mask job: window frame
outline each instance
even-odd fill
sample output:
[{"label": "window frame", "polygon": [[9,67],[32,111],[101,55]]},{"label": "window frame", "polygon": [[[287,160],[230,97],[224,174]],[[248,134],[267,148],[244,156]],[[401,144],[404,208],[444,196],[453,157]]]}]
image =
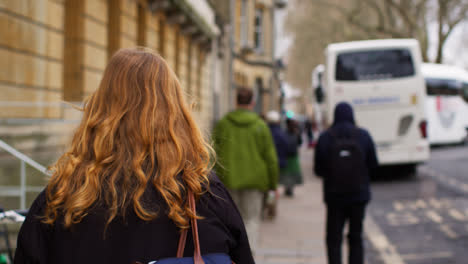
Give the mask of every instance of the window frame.
[{"label": "window frame", "polygon": [[256,8],[255,10],[254,25],[254,47],[257,52],[262,53],[264,50],[264,12],[263,8]]}]

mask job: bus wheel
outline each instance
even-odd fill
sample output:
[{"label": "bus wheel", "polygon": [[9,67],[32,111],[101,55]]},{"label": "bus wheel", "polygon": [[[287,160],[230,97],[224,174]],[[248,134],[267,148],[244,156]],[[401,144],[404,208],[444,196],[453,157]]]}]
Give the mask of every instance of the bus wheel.
[{"label": "bus wheel", "polygon": [[403,166],[402,171],[405,175],[406,176],[410,178],[416,177],[417,173],[417,164],[408,164]]}]

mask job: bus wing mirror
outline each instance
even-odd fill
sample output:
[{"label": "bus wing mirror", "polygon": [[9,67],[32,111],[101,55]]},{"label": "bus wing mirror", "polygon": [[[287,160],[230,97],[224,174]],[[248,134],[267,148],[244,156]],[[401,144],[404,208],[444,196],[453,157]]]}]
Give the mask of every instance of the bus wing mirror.
[{"label": "bus wing mirror", "polygon": [[323,103],[325,94],[324,93],[323,89],[321,85],[320,85],[316,87],[315,92],[315,97],[317,102],[319,103]]},{"label": "bus wing mirror", "polygon": [[464,101],[468,103],[468,85],[464,85],[462,89],[461,88],[460,93],[461,97],[465,100]]}]

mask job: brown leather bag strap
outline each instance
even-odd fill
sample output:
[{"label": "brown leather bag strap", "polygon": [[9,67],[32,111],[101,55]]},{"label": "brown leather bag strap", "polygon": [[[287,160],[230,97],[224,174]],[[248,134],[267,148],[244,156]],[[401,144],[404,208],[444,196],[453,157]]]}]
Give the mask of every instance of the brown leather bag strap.
[{"label": "brown leather bag strap", "polygon": [[[204,262],[201,256],[201,252],[200,247],[198,231],[197,221],[195,218],[191,218],[192,233],[194,246],[194,264],[204,264]],[[186,243],[187,233],[187,229],[184,229],[181,233],[178,245],[177,258],[179,258],[183,257],[183,255]],[[189,204],[189,206],[194,214],[196,215],[196,205],[194,196],[191,190],[188,190],[187,196]]]},{"label": "brown leather bag strap", "polygon": [[[193,218],[191,219],[192,229],[192,233],[194,245],[194,264],[204,264],[204,262],[201,256],[201,252],[199,240],[198,228],[197,223],[197,219]],[[195,200],[194,195],[190,189],[188,192],[188,197],[189,205],[193,213],[196,215],[196,204]]]},{"label": "brown leather bag strap", "polygon": [[177,253],[176,257],[178,258],[182,258],[183,256],[186,243],[187,233],[188,233],[187,229],[185,229],[181,232],[179,240]]}]

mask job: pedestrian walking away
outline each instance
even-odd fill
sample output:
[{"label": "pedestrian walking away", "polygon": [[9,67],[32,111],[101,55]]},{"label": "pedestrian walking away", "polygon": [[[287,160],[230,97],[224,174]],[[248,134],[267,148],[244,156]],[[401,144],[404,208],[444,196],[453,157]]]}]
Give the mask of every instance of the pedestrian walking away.
[{"label": "pedestrian walking away", "polygon": [[188,257],[179,259],[176,263],[199,263],[201,253],[204,259],[222,257],[225,263],[254,263],[243,221],[229,193],[222,183],[211,171],[215,155],[208,142],[204,140],[192,117],[176,76],[161,57],[148,48],[121,49],[110,60],[99,87],[85,103],[81,122],[75,133],[70,148],[52,167],[52,176],[46,188],[35,200],[19,233],[14,264],[56,264],[153,263],[160,260],[165,263],[175,257]]},{"label": "pedestrian walking away", "polygon": [[356,126],[352,107],[347,103],[341,102],[335,108],[333,125],[320,136],[316,147],[314,168],[316,175],[323,178],[324,199],[327,209],[326,232],[326,241],[329,264],[342,264],[342,258],[341,249],[344,225],[348,223],[349,227],[348,239],[349,257],[348,264],[364,264],[364,253],[362,237],[365,212],[366,206],[371,199],[370,182],[370,176],[374,174],[378,164],[374,142],[369,133],[364,129]]},{"label": "pedestrian walking away", "polygon": [[266,120],[269,128],[272,135],[276,151],[280,169],[286,168],[287,162],[287,157],[289,150],[288,137],[285,131],[281,128],[280,121],[281,121],[280,114],[276,111],[269,111],[266,116]]},{"label": "pedestrian walking away", "polygon": [[261,217],[263,196],[265,192],[276,189],[279,171],[278,160],[272,136],[266,123],[255,113],[252,110],[254,106],[253,94],[252,90],[245,88],[241,88],[237,90],[237,109],[229,113],[218,122],[213,132],[213,136],[215,147],[218,157],[218,164],[216,168],[217,173],[226,186],[230,191],[233,198],[239,208],[245,223],[251,247],[255,250],[257,242]]},{"label": "pedestrian walking away", "polygon": [[[268,112],[266,116],[266,120],[271,131],[274,142],[278,160],[280,169],[280,175],[282,174],[287,166],[287,161],[289,149],[290,148],[287,133],[280,127],[281,119],[280,114],[276,111],[273,110]],[[264,213],[266,217],[271,219],[275,217],[277,212],[276,211],[277,202],[278,196],[278,192],[271,192],[266,193],[264,201],[265,206]]]},{"label": "pedestrian walking away", "polygon": [[309,148],[312,148],[314,146],[313,141],[314,141],[313,132],[313,123],[311,119],[309,118],[307,118],[304,123],[304,131],[306,135],[308,140],[307,144]]},{"label": "pedestrian walking away", "polygon": [[287,130],[286,134],[288,139],[288,146],[287,160],[286,167],[281,171],[280,176],[280,182],[285,188],[285,195],[288,197],[294,197],[294,188],[295,186],[303,183],[302,172],[301,172],[299,152],[299,148],[302,144],[302,134],[297,121],[293,119],[289,118],[286,123],[287,125]]}]

